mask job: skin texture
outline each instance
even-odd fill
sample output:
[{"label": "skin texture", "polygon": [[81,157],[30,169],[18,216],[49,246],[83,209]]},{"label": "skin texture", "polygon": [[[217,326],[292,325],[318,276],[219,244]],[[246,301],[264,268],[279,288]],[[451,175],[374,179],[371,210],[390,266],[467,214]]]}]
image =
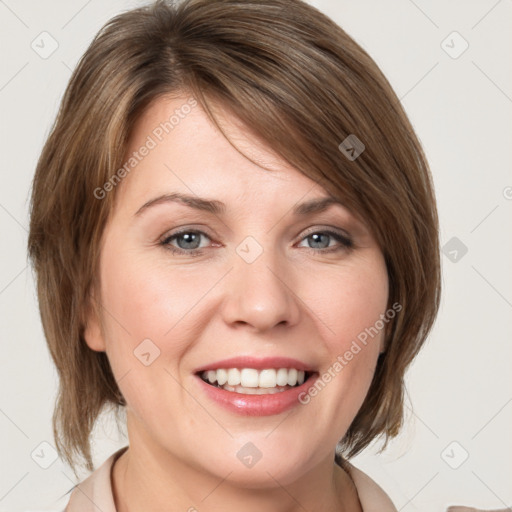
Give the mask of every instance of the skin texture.
[{"label": "skin texture", "polygon": [[[197,105],[157,144],[117,186],[115,207],[104,231],[100,265],[100,289],[93,291],[101,313],[89,317],[85,337],[90,349],[106,352],[127,404],[127,424],[130,447],[113,466],[113,483],[116,505],[120,512],[177,510],[232,511],[361,510],[357,495],[348,475],[333,462],[335,446],[356,415],[368,391],[379,352],[383,350],[383,331],[373,338],[306,406],[299,404],[281,414],[250,418],[226,410],[205,395],[193,371],[207,363],[234,356],[286,356],[311,364],[321,375],[347,350],[360,332],[373,325],[387,309],[388,277],[382,252],[364,224],[341,205],[331,205],[327,211],[294,218],[290,210],[298,203],[328,195],[324,189],[276,156],[230,115],[219,110],[221,123],[233,142],[260,165],[252,163],[233,148]],[[189,100],[188,94],[172,99],[163,97],[152,104],[135,126],[127,151],[127,158],[147,141],[153,130]],[[148,200],[174,191],[222,201],[227,206],[224,214],[215,215],[174,202],[150,206],[135,214]],[[165,246],[160,242],[182,228],[202,231],[199,256],[171,253],[169,246],[191,252],[191,242],[177,237]],[[250,265],[235,250],[248,235],[254,238],[264,252]],[[161,354],[147,367],[133,353],[146,338],[159,348]],[[236,456],[239,449],[250,441],[262,452],[262,458],[249,469]],[[354,245],[350,250],[331,236],[315,242],[309,235],[329,229],[350,235]]]}]

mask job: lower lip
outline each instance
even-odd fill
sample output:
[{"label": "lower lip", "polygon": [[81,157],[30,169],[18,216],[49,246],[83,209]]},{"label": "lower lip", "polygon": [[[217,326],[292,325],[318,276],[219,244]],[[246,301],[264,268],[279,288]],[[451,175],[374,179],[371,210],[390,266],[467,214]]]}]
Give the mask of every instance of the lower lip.
[{"label": "lower lip", "polygon": [[292,408],[298,405],[302,405],[298,398],[301,393],[304,392],[313,384],[317,377],[317,373],[313,373],[302,385],[280,392],[271,394],[259,395],[251,395],[228,391],[211,385],[207,383],[200,377],[196,375],[202,388],[208,397],[230,411],[245,416],[266,416],[279,414]]}]

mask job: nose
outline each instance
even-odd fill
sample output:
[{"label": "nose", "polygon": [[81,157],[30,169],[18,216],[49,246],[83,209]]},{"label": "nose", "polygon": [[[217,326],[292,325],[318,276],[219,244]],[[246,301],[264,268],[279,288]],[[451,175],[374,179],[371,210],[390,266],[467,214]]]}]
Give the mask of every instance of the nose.
[{"label": "nose", "polygon": [[300,316],[300,300],[294,290],[294,280],[284,261],[269,251],[265,251],[253,262],[249,263],[235,253],[233,260],[233,269],[229,272],[227,281],[225,283],[225,295],[222,308],[223,319],[226,323],[233,326],[242,325],[250,326],[255,331],[263,332],[279,325],[290,327],[298,323]]}]

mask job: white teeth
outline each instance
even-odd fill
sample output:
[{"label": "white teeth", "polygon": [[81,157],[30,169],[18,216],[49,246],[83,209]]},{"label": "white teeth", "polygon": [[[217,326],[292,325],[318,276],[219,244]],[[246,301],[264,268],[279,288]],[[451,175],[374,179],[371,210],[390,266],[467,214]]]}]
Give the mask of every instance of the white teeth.
[{"label": "white teeth", "polygon": [[280,388],[274,387],[276,388],[254,388],[239,386],[231,387],[233,386],[224,385],[226,386],[222,386],[223,389],[229,391],[245,394],[256,395],[269,394],[273,394],[277,393],[282,392],[289,388],[288,386]]},{"label": "white teeth", "polygon": [[288,385],[293,386],[297,383],[297,377],[298,371],[295,369],[290,369],[288,372]]},{"label": "white teeth", "polygon": [[227,384],[231,386],[241,385],[239,384],[241,383],[240,376],[241,374],[239,369],[235,368],[230,368],[227,372],[228,377]]},{"label": "white teeth", "polygon": [[301,385],[305,380],[305,371],[292,368],[267,369],[259,370],[251,368],[231,368],[227,369],[210,370],[202,372],[202,379],[212,384],[217,383],[219,387],[226,389],[231,390],[238,386],[247,389],[247,394],[258,394],[257,389],[278,389],[278,387]]},{"label": "white teeth", "polygon": [[256,369],[244,368],[241,372],[240,382],[241,386],[249,388],[257,388],[259,383],[258,372]]},{"label": "white teeth", "polygon": [[272,388],[276,386],[276,369],[265,369],[260,372],[259,377],[259,387],[264,388]]},{"label": "white teeth", "polygon": [[283,368],[282,368],[277,371],[276,378],[276,382],[278,386],[284,386],[288,384],[288,373],[287,369]]},{"label": "white teeth", "polygon": [[228,374],[227,370],[223,369],[220,369],[216,371],[217,377],[217,381],[219,385],[224,385],[228,380]]}]

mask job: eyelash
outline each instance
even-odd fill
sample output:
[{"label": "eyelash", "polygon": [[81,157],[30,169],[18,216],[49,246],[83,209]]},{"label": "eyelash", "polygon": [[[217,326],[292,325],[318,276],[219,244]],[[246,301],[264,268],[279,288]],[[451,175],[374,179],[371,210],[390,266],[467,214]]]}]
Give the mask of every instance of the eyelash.
[{"label": "eyelash", "polygon": [[[305,249],[309,249],[310,251],[322,253],[331,253],[339,251],[343,249],[348,250],[352,249],[354,245],[352,240],[348,237],[332,230],[320,230],[316,231],[313,231],[305,235],[301,240],[302,241],[316,234],[320,234],[327,235],[333,238],[342,245],[320,249],[305,247]],[[173,254],[184,255],[194,257],[203,255],[203,249],[194,249],[188,250],[180,249],[170,245],[171,241],[185,234],[192,234],[203,235],[207,238],[210,239],[207,234],[201,231],[197,230],[186,229],[167,236],[158,243],[167,250],[170,250]]]}]

